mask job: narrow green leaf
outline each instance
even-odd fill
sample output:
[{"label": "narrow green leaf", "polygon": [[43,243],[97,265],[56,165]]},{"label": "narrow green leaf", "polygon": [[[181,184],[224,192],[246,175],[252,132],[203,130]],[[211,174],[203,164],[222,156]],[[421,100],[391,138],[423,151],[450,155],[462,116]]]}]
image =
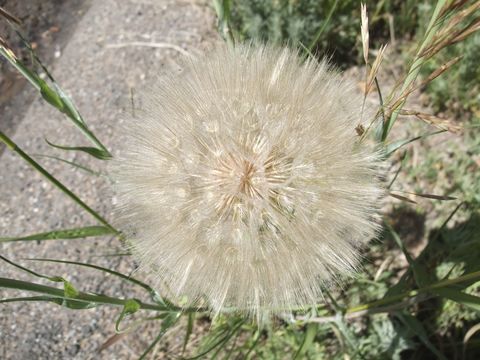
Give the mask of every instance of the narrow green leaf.
[{"label": "narrow green leaf", "polygon": [[53,84],[53,88],[34,71],[29,69],[18,59],[10,48],[2,41],[0,41],[0,55],[4,56],[40,93],[44,100],[66,115],[83,134],[97,147],[110,156],[111,156],[106,148],[88,128],[85,122],[71,100],[56,82],[53,77],[45,66],[40,60],[27,40],[22,35],[19,31],[16,31],[17,34],[29,50],[35,62],[39,64],[50,80]]},{"label": "narrow green leaf", "polygon": [[413,272],[414,276],[416,282],[419,287],[424,287],[431,283],[431,279],[426,270],[423,266],[413,259],[403,243],[398,234],[391,225],[386,222],[385,223],[386,226],[393,238],[404,254]]},{"label": "narrow green leaf", "polygon": [[231,18],[231,0],[213,0],[213,5],[217,15],[218,20],[217,21],[217,27],[220,34],[230,47],[234,47],[235,41],[230,24]]},{"label": "narrow green leaf", "polygon": [[34,296],[30,297],[22,297],[16,298],[0,299],[0,303],[21,302],[51,302],[61,306],[69,308],[75,310],[88,309],[93,308],[97,306],[95,303],[79,301],[66,299],[57,297],[43,296]]},{"label": "narrow green leaf", "polygon": [[0,42],[0,55],[1,55],[11,63],[14,67],[36,88],[39,92],[41,87],[39,82],[44,81],[38,77],[39,76],[24,66],[15,56],[11,50],[5,47]]},{"label": "narrow green leaf", "polygon": [[65,280],[63,281],[64,285],[64,291],[65,297],[70,298],[75,298],[79,295],[79,291],[69,282]]},{"label": "narrow green leaf", "polygon": [[[75,299],[65,298],[65,290],[57,288],[30,282],[7,278],[0,277],[0,288],[7,288],[28,291],[39,293],[56,297],[66,300],[74,300],[78,302],[83,302],[92,303],[96,305],[107,305],[124,306],[126,300],[124,299],[107,296],[108,295],[79,292]],[[141,309],[157,311],[163,311],[167,312],[171,310],[157,304],[149,304],[138,301],[141,307]]]},{"label": "narrow green leaf", "polygon": [[105,272],[130,282],[143,288],[148,291],[149,295],[151,296],[152,300],[170,309],[178,311],[180,309],[167,300],[162,298],[158,292],[143,282],[132,277],[113,270],[102,267],[94,264],[63,260],[53,259],[40,259],[36,258],[34,259],[27,259],[27,260],[48,262],[69,264],[81,266],[90,268]]},{"label": "narrow green leaf", "polygon": [[389,156],[402,147],[406,145],[421,139],[426,138],[430,136],[438,134],[447,131],[445,130],[440,130],[433,132],[424,134],[413,138],[396,141],[386,145],[385,156],[387,157]]},{"label": "narrow green leaf", "polygon": [[0,238],[0,242],[24,241],[45,240],[59,240],[74,239],[115,234],[113,230],[105,226],[86,226],[88,227],[72,228],[74,229],[57,230],[35,234],[19,237]]},{"label": "narrow green leaf", "polygon": [[182,350],[182,354],[184,354],[185,353],[188,342],[192,333],[195,320],[195,313],[189,313],[188,316],[188,320],[185,337]]},{"label": "narrow green leaf", "polygon": [[412,330],[430,351],[435,354],[436,358],[442,360],[447,360],[447,358],[432,344],[428,338],[427,333],[420,321],[411,315],[407,313],[398,313],[397,316],[406,326]]},{"label": "narrow green leaf", "polygon": [[65,107],[62,100],[58,95],[46,82],[42,80],[43,81],[39,82],[40,88],[40,93],[43,98],[50,104],[60,111],[60,112],[65,113]]},{"label": "narrow green leaf", "polygon": [[471,308],[476,311],[480,311],[480,297],[474,295],[468,294],[452,286],[448,286],[450,287],[437,288],[431,291],[440,296],[451,300]]},{"label": "narrow green leaf", "polygon": [[180,317],[181,313],[172,313],[174,314],[169,314],[162,322],[161,328],[159,333],[152,343],[149,346],[139,358],[139,360],[141,360],[145,359],[148,354],[157,344],[169,329],[176,324],[176,323]]},{"label": "narrow green leaf", "polygon": [[1,255],[0,254],[0,259],[19,269],[36,277],[42,278],[54,282],[63,282],[67,281],[62,277],[58,276],[49,276],[38,273],[14,262]]},{"label": "narrow green leaf", "polygon": [[39,154],[35,154],[32,156],[43,158],[47,158],[59,161],[70,165],[74,167],[89,173],[96,176],[101,176],[104,175],[100,172],[95,171],[85,166],[72,161],[67,160],[56,156],[47,155]]},{"label": "narrow green leaf", "polygon": [[259,330],[257,330],[254,336],[254,339],[252,344],[245,355],[245,359],[249,359],[250,357],[250,356],[258,344],[261,338],[261,331]]},{"label": "narrow green leaf", "polygon": [[306,353],[312,346],[314,342],[314,340],[318,330],[318,324],[314,323],[311,323],[307,325],[307,327],[306,332],[301,345],[295,355],[293,359],[302,358],[303,358]]},{"label": "narrow green leaf", "polygon": [[103,160],[108,160],[112,158],[111,154],[101,149],[92,147],[74,147],[57,145],[52,143],[46,139],[44,140],[51,146],[60,149],[68,151],[79,151],[84,152],[98,159]]},{"label": "narrow green leaf", "polygon": [[14,266],[19,269],[37,277],[41,278],[46,279],[53,282],[62,282],[64,287],[64,294],[65,298],[73,299],[77,297],[79,293],[75,288],[69,281],[64,278],[60,276],[49,276],[41,274],[20,265],[0,255],[0,259]]},{"label": "narrow green leaf", "polygon": [[242,325],[245,323],[246,319],[239,319],[230,326],[220,333],[216,338],[219,338],[219,340],[214,339],[213,343],[208,345],[207,349],[192,357],[187,359],[190,360],[202,358],[203,359],[205,355],[212,351],[219,346],[222,347],[240,330]]},{"label": "narrow green leaf", "polygon": [[123,332],[120,328],[120,324],[123,319],[127,316],[131,315],[138,311],[140,308],[140,304],[134,299],[128,299],[125,303],[123,308],[119,316],[116,321],[115,326],[115,330],[118,334]]},{"label": "narrow green leaf", "polygon": [[5,134],[0,130],[0,141],[6,144],[7,147],[16,153],[31,166],[42,175],[49,181],[63,192],[80,206],[87,212],[97,219],[101,223],[112,230],[113,232],[118,233],[116,229],[111,226],[106,219],[105,219],[99,214],[85,203],[74,193],[39,164],[26,153]]},{"label": "narrow green leaf", "polygon": [[314,38],[311,43],[310,43],[308,48],[309,52],[312,52],[329,24],[331,20],[333,14],[337,6],[339,0],[335,0],[330,9],[328,14],[321,27],[316,33]]},{"label": "narrow green leaf", "polygon": [[[431,44],[433,37],[440,27],[441,24],[437,21],[447,0],[438,0],[429,21],[424,37],[421,42],[412,61],[405,79],[399,92],[400,95],[405,92],[417,78],[423,65],[426,61],[425,57],[422,56],[423,51],[427,46]],[[401,110],[406,101],[406,97],[392,113],[385,123],[381,140],[385,142],[393,126],[396,121]]]}]

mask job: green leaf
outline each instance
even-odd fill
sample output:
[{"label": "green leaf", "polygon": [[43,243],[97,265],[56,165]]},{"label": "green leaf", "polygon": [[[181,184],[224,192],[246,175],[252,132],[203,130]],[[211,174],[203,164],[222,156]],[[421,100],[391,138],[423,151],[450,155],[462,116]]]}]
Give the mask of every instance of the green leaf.
[{"label": "green leaf", "polygon": [[441,133],[447,131],[445,130],[441,130],[433,132],[424,134],[413,138],[396,141],[391,143],[386,146],[385,154],[386,158],[402,147],[408,144],[421,139],[424,138]]},{"label": "green leaf", "polygon": [[228,341],[241,329],[241,326],[247,321],[244,319],[237,319],[233,324],[229,324],[229,326],[225,328],[213,339],[210,344],[208,344],[207,348],[196,355],[187,359],[190,360],[202,358],[203,359],[205,355],[214,350],[215,348],[220,347],[220,349],[225,346]]},{"label": "green leaf", "polygon": [[245,359],[249,359],[250,357],[250,353],[251,355],[255,348],[258,344],[261,338],[261,331],[259,330],[257,330],[254,336],[253,341],[246,354],[245,355]]},{"label": "green leaf", "polygon": [[397,316],[405,325],[413,331],[424,344],[424,345],[434,353],[437,359],[443,360],[447,360],[447,358],[431,343],[429,339],[426,331],[421,323],[416,318],[411,315],[407,313],[398,313]]},{"label": "green leaf", "polygon": [[308,47],[308,51],[311,52],[313,51],[319,40],[329,24],[331,20],[333,14],[337,6],[339,0],[335,0],[335,1],[330,8],[329,12],[326,18],[323,22],[322,26],[316,33],[314,38]]},{"label": "green leaf", "polygon": [[99,214],[85,203],[74,193],[56,178],[21,149],[16,143],[0,130],[0,141],[6,144],[8,148],[15,152],[25,161],[55,186],[58,188],[80,206],[87,212],[97,219],[101,223],[112,230],[113,232],[117,233],[117,231]]},{"label": "green leaf", "polygon": [[52,143],[46,139],[44,140],[51,146],[60,149],[68,151],[79,151],[84,152],[98,159],[103,160],[108,160],[112,158],[111,154],[106,151],[105,150],[93,147],[74,147],[57,145]]},{"label": "green leaf", "polygon": [[386,226],[393,238],[404,254],[413,272],[415,280],[418,286],[421,287],[427,286],[432,280],[423,265],[420,264],[412,258],[399,236],[396,232],[391,225],[386,222],[385,223]]},{"label": "green leaf", "polygon": [[451,300],[471,308],[476,311],[480,311],[480,297],[463,292],[456,288],[452,286],[440,288],[436,288],[431,291],[440,296]]},{"label": "green leaf", "polygon": [[64,104],[62,100],[58,95],[46,82],[42,80],[42,81],[39,82],[41,96],[50,104],[56,108],[61,112],[63,113],[65,112],[65,108]]},{"label": "green leaf", "polygon": [[45,240],[59,240],[74,239],[90,237],[97,236],[101,236],[111,234],[116,234],[113,230],[105,226],[85,226],[87,227],[73,228],[74,229],[57,230],[35,234],[20,237],[16,237],[0,238],[0,242],[24,241]]},{"label": "green leaf", "polygon": [[[75,299],[66,298],[64,290],[49,286],[13,279],[0,277],[0,288],[7,288],[35,292],[59,298],[67,301],[74,300],[77,302],[89,303],[93,306],[102,305],[107,305],[124,306],[126,300],[124,299],[107,296],[108,295],[79,292]],[[142,309],[157,311],[171,311],[160,305],[145,303],[138,301]]]},{"label": "green leaf", "polygon": [[75,298],[79,295],[79,291],[69,282],[65,280],[63,281],[64,285],[64,291],[65,297],[70,298]]},{"label": "green leaf", "polygon": [[16,298],[0,299],[0,303],[21,302],[51,302],[64,307],[75,310],[88,309],[93,308],[97,306],[97,304],[93,303],[73,300],[56,297],[44,296],[33,296],[31,297],[22,297]]},{"label": "green leaf", "polygon": [[140,304],[134,299],[128,299],[125,303],[123,308],[115,324],[115,330],[117,333],[121,333],[125,331],[120,330],[120,324],[123,319],[127,316],[131,315],[138,311],[140,308]]},{"label": "green leaf", "polygon": [[187,345],[190,337],[192,333],[195,320],[195,312],[194,314],[193,312],[188,314],[188,320],[185,338],[184,341],[182,350],[182,354],[184,354],[186,350]]},{"label": "green leaf", "polygon": [[301,345],[295,355],[293,359],[302,358],[303,358],[306,352],[312,347],[318,328],[318,324],[314,323],[311,323],[307,325],[307,329]]},{"label": "green leaf", "polygon": [[159,333],[157,336],[154,340],[139,358],[139,360],[143,360],[148,354],[156,345],[170,328],[176,324],[181,315],[180,311],[179,313],[173,313],[168,315],[162,322],[161,328]]},{"label": "green leaf", "polygon": [[150,295],[152,300],[172,310],[178,311],[180,309],[167,300],[162,298],[158,292],[143,282],[132,277],[113,270],[102,267],[97,265],[86,263],[72,261],[53,259],[27,259],[27,260],[48,262],[69,264],[74,265],[86,267],[102,271],[115,276],[139,286],[147,290]]},{"label": "green leaf", "polygon": [[32,156],[43,158],[47,158],[59,161],[70,165],[74,167],[87,172],[93,175],[97,176],[101,176],[104,175],[100,172],[95,171],[85,166],[72,161],[67,160],[56,156],[47,155],[39,154],[35,154]]}]

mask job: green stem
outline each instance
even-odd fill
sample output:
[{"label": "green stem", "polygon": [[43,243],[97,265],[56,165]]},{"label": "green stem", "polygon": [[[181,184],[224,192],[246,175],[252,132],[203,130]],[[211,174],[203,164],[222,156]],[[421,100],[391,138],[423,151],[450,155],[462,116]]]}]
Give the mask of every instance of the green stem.
[{"label": "green stem", "polygon": [[44,168],[34,160],[27,154],[18,146],[6,135],[0,130],[0,141],[4,143],[8,148],[15,152],[21,157],[30,165],[36,170],[44,176],[48,180],[73,200],[79,205],[86,211],[94,217],[101,223],[107,227],[115,233],[120,234],[114,227],[109,224],[109,222],[100,215],[86,204],[76,195],[58,180],[53,176]]},{"label": "green stem", "polygon": [[[446,0],[438,0],[435,8],[427,28],[425,36],[420,46],[417,51],[412,64],[409,69],[407,76],[403,84],[399,94],[403,94],[416,79],[419,74],[422,64],[423,66],[424,58],[421,54],[425,48],[431,41],[441,24],[437,23],[439,15],[445,4]],[[406,100],[403,100],[393,112],[384,126],[382,134],[382,141],[385,141],[403,106]]]},{"label": "green stem", "polygon": [[[64,290],[53,287],[43,285],[14,279],[0,278],[0,283],[2,288],[7,288],[30,291],[50,295],[56,297],[63,298],[67,300],[86,302],[91,303],[112,305],[119,306],[124,306],[127,299],[121,299],[99,294],[91,294],[80,292],[75,298],[69,298],[65,296]],[[138,300],[135,300],[140,304],[140,308],[145,310],[166,311],[170,312],[173,311],[179,311],[182,309],[173,309],[154,304],[144,303]]]},{"label": "green stem", "polygon": [[421,294],[429,292],[436,289],[445,287],[456,284],[478,279],[480,278],[480,271],[476,271],[459,277],[454,279],[449,279],[441,281],[425,287],[414,290],[407,291],[400,294],[366,304],[361,305],[347,309],[346,312],[348,314],[375,309],[374,308],[383,306],[388,305],[402,299],[415,297]]}]

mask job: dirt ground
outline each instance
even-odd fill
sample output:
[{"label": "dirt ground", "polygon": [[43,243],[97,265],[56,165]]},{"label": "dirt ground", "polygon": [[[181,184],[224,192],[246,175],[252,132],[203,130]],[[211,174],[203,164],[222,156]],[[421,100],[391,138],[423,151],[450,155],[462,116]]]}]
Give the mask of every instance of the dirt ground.
[{"label": "dirt ground", "polygon": [[[26,33],[36,45],[40,56],[63,89],[72,97],[89,126],[115,155],[118,128],[124,106],[128,103],[132,88],[137,93],[150,84],[163,72],[174,71],[184,53],[198,53],[218,40],[212,10],[206,1],[188,0],[74,0],[56,1],[52,0],[18,1],[0,1],[5,8],[25,21]],[[116,337],[116,343],[99,353],[101,346],[115,334],[114,323],[121,309],[104,307],[74,312],[51,303],[22,303],[0,304],[0,359],[137,359],[158,332],[158,322],[150,322],[128,334]],[[0,154],[0,237],[13,236],[96,224],[94,220],[9,150]],[[46,103],[2,60],[0,84],[0,128],[28,153],[57,155],[101,171],[105,170],[104,163],[82,154],[56,151],[46,144],[45,139],[61,144],[87,145],[85,138],[65,117]],[[44,274],[62,276],[72,282],[79,290],[103,293],[114,296],[147,300],[148,296],[115,278],[87,268],[61,266],[24,260],[28,258],[52,258],[88,262],[130,274],[136,265],[122,257],[106,257],[101,255],[122,251],[117,240],[105,237],[76,240],[0,244],[0,254]],[[101,214],[110,219],[113,197],[106,177],[95,177],[51,159],[39,158],[39,162]],[[182,327],[181,332],[169,335],[155,350],[155,359],[167,359],[181,350],[184,332]],[[3,262],[0,268],[0,277],[21,279],[51,286],[57,285],[22,272]],[[3,22],[0,33],[26,61],[29,53],[22,52],[12,33],[6,34]],[[32,294],[0,290],[0,298],[26,296]]]}]

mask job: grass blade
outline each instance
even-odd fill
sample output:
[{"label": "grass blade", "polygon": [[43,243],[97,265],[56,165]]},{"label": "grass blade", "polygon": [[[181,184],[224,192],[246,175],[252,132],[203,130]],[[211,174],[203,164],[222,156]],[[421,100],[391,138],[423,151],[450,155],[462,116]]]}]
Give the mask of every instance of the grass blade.
[{"label": "grass blade", "polygon": [[180,317],[181,313],[174,313],[176,314],[171,314],[162,321],[162,323],[160,331],[156,338],[154,340],[139,358],[139,360],[141,360],[145,359],[148,354],[157,344],[171,327],[174,326]]},{"label": "grass blade", "polygon": [[141,281],[116,271],[92,264],[73,261],[62,260],[52,259],[29,259],[27,260],[47,262],[60,263],[81,266],[90,268],[102,271],[115,276],[139,286],[143,288],[148,292],[152,299],[154,301],[172,309],[173,310],[178,310],[178,308],[168,301],[164,300],[155,290],[148,285]]},{"label": "grass blade", "polygon": [[16,56],[6,43],[0,40],[0,54],[18,71],[29,81],[48,103],[67,116],[82,133],[101,151],[112,157],[106,148],[89,129],[73,103],[55,81],[44,65],[39,60],[28,41],[17,31],[17,33],[24,44],[30,51],[34,58],[46,73],[53,84],[53,88],[34,71],[27,68]]},{"label": "grass blade", "polygon": [[442,129],[434,132],[424,134],[413,138],[401,140],[396,141],[391,143],[386,146],[385,155],[387,157],[391,155],[396,151],[402,147],[406,145],[421,139],[447,131],[447,130]]},{"label": "grass blade", "polygon": [[34,154],[33,156],[39,158],[37,157],[43,158],[47,158],[59,161],[70,165],[74,167],[82,170],[96,176],[100,176],[105,175],[100,172],[95,171],[85,166],[72,161],[67,160],[56,156],[47,155],[39,154]]},{"label": "grass blade", "polygon": [[111,154],[107,152],[104,150],[93,147],[74,147],[58,145],[52,143],[46,139],[45,140],[48,144],[49,145],[55,148],[68,151],[79,151],[84,152],[100,160],[108,160],[112,158]]},{"label": "grass blade", "polygon": [[317,44],[330,22],[333,14],[337,6],[339,0],[335,0],[335,1],[331,7],[327,16],[322,25],[315,35],[314,39],[311,42],[308,47],[309,52],[311,53]]},{"label": "grass blade", "polygon": [[470,308],[476,311],[480,311],[480,297],[474,295],[468,294],[459,290],[454,287],[445,287],[443,288],[439,288],[434,290],[433,292],[440,296],[451,300],[461,304]]},{"label": "grass blade", "polygon": [[116,234],[113,230],[105,226],[87,226],[85,227],[76,228],[61,230],[57,230],[35,234],[25,236],[17,237],[6,237],[0,238],[0,242],[31,241],[54,240],[59,240],[74,239],[108,235],[111,234]]},{"label": "grass blade", "polygon": [[68,196],[86,211],[111,230],[115,233],[119,233],[114,227],[109,224],[107,220],[100,215],[86,204],[75,194],[52,175],[44,168],[34,160],[27,154],[5,134],[0,130],[0,141],[4,143],[9,149],[15,152],[24,160],[54,185],[58,188]]},{"label": "grass blade", "polygon": [[293,359],[303,358],[305,354],[311,347],[312,346],[315,339],[316,333],[317,335],[318,324],[314,323],[311,323],[307,325],[307,329],[301,345],[295,355]]},{"label": "grass blade", "polygon": [[[124,306],[127,300],[108,296],[108,295],[79,292],[75,298],[70,298],[66,296],[64,290],[53,287],[30,282],[7,278],[0,277],[0,288],[7,288],[27,291],[39,293],[55,297],[66,300],[75,300],[73,301],[92,303],[96,305],[105,305]],[[156,311],[170,311],[169,309],[157,304],[150,304],[139,301],[140,309]]]},{"label": "grass blade", "polygon": [[189,313],[188,316],[188,320],[185,338],[183,343],[182,354],[184,354],[186,350],[190,337],[192,333],[195,320],[195,313]]},{"label": "grass blade", "polygon": [[0,299],[0,303],[23,302],[51,302],[61,306],[63,306],[73,310],[90,309],[98,306],[94,303],[85,302],[73,300],[66,300],[62,298],[57,297],[41,296],[33,296],[31,297],[24,297],[14,298]]},{"label": "grass blade", "polygon": [[432,344],[428,338],[427,332],[421,323],[416,318],[409,314],[397,314],[397,316],[406,326],[412,330],[425,345],[435,355],[437,359],[443,360],[447,360],[447,358]]}]

